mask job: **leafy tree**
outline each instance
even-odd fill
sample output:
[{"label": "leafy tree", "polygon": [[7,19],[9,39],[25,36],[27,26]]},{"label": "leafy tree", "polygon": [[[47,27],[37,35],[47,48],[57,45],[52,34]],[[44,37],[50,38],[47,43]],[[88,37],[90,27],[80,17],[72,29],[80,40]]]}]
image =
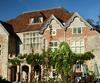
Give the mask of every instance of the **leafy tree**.
[{"label": "leafy tree", "polygon": [[[43,49],[41,55],[43,58],[43,65],[42,63],[43,69],[43,74],[42,78],[47,81],[48,81],[49,76],[49,72],[51,68],[52,64],[53,66],[52,55],[51,57],[52,53],[52,52],[50,48],[46,49],[48,50]],[[45,78],[47,79],[44,79]]]},{"label": "leafy tree", "polygon": [[83,54],[76,54],[72,52],[68,44],[66,43],[68,42],[62,42],[57,50],[54,51],[52,55],[53,58],[55,63],[56,69],[57,70],[60,75],[61,73],[61,77],[64,83],[68,82],[66,81],[67,79],[65,78],[68,78],[70,76],[72,80],[74,76],[73,77],[74,73],[73,71],[73,67],[78,61],[79,64],[83,64],[85,62],[83,61],[89,60],[94,58],[94,55],[90,52],[86,52]]},{"label": "leafy tree", "polygon": [[[66,79],[64,79],[70,75],[70,70],[71,72],[70,67],[70,63],[69,65],[70,61],[70,60],[72,56],[72,52],[69,47],[67,43],[66,42],[62,42],[59,47],[59,49],[55,50],[52,56],[53,56],[53,58],[55,62],[55,66],[58,73],[61,74],[61,77],[64,83],[66,82]],[[69,59],[69,60],[68,61],[68,59]]]},{"label": "leafy tree", "polygon": [[[39,69],[40,69],[41,72],[41,68],[36,68],[39,67],[42,65],[43,61],[43,57],[38,53],[35,53],[33,52],[29,54],[26,56],[26,62],[31,65],[31,81],[32,83],[36,80],[34,79],[35,71]],[[40,76],[39,79],[40,81]]]}]

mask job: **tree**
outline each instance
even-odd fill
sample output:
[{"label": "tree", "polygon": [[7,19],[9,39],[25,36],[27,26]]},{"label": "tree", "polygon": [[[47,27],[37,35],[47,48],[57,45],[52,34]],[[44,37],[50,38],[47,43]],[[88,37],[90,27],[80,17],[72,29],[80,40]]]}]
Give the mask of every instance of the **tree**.
[{"label": "tree", "polygon": [[70,63],[69,65],[71,57],[72,56],[72,52],[69,47],[67,43],[66,42],[62,42],[57,50],[54,51],[53,55],[52,55],[54,60],[56,69],[59,74],[61,74],[61,77],[64,83],[66,83],[66,76],[67,78],[70,74],[70,70],[71,72],[70,67]]},{"label": "tree", "polygon": [[[36,71],[39,69],[40,69],[39,71],[41,71],[41,69],[40,65],[41,66],[43,62],[43,58],[39,53],[35,53],[33,52],[29,54],[26,56],[26,59],[27,63],[31,65],[31,83],[35,83],[33,82],[37,79],[34,78],[35,72]],[[41,79],[39,75],[39,77],[37,81]],[[39,72],[39,73],[40,73],[41,72]]]},{"label": "tree", "polygon": [[76,54],[72,52],[68,44],[66,43],[68,42],[62,42],[57,50],[54,51],[52,56],[54,60],[56,68],[56,70],[57,70],[60,75],[61,73],[61,77],[64,83],[68,82],[66,80],[69,78],[67,77],[71,77],[71,81],[72,80],[74,76],[73,67],[78,61],[79,64],[83,64],[85,62],[83,61],[89,60],[94,58],[94,55],[90,52],[86,52],[83,54]]},{"label": "tree", "polygon": [[[49,75],[50,70],[53,63],[52,60],[52,55],[51,57],[52,53],[52,52],[50,48],[46,49],[48,50],[43,49],[41,55],[43,58],[43,65],[42,63],[43,69],[43,74],[42,78],[46,81],[48,81]],[[47,79],[44,79],[45,78]]]}]

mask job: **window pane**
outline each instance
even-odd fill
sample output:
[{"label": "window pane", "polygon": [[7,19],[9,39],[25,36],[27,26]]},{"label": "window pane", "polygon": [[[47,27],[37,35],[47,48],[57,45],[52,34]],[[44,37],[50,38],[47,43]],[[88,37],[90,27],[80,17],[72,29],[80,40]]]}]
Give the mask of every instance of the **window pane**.
[{"label": "window pane", "polygon": [[74,53],[75,51],[75,47],[72,47],[71,49]]},{"label": "window pane", "polygon": [[84,46],[84,40],[81,40],[80,43],[81,46]]},{"label": "window pane", "polygon": [[81,33],[82,32],[80,27],[79,29],[78,27],[78,33]]},{"label": "window pane", "polygon": [[71,41],[71,47],[75,47],[75,41]]},{"label": "window pane", "polygon": [[76,41],[76,46],[80,46],[80,41]]},{"label": "window pane", "polygon": [[73,33],[77,33],[77,28],[73,28]]},{"label": "window pane", "polygon": [[50,42],[50,46],[52,47],[53,46],[53,42]]},{"label": "window pane", "polygon": [[57,46],[57,42],[54,42],[53,46]]},{"label": "window pane", "polygon": [[84,47],[81,47],[80,50],[81,53],[84,53]]},{"label": "window pane", "polygon": [[80,53],[80,47],[76,47],[76,53]]}]

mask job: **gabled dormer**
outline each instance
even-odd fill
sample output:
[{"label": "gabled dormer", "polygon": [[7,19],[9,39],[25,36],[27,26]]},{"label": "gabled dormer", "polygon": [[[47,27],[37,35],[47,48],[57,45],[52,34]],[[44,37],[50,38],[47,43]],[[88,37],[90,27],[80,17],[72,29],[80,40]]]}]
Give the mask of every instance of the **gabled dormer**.
[{"label": "gabled dormer", "polygon": [[37,16],[39,17],[33,17],[29,19],[30,24],[32,24],[43,23],[43,17],[41,16]]}]

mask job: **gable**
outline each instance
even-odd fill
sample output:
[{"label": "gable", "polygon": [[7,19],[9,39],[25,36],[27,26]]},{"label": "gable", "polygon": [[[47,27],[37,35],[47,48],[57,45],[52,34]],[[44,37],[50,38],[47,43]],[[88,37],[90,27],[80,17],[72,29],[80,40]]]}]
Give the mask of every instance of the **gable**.
[{"label": "gable", "polygon": [[49,30],[50,26],[51,25],[54,30],[59,29],[61,29],[63,27],[59,24],[61,23],[59,23],[54,19],[52,19],[49,25],[48,25],[46,30]]},{"label": "gable", "polygon": [[9,34],[2,24],[0,22],[0,34],[3,35],[9,35]]},{"label": "gable", "polygon": [[73,28],[74,27],[86,27],[87,26],[79,17],[75,17],[77,18],[74,18],[73,22],[71,23],[69,27]]},{"label": "gable", "polygon": [[67,21],[65,26],[67,27],[65,28],[72,27],[87,27],[91,29],[92,28],[94,28],[86,21],[76,12],[75,12],[71,18]]},{"label": "gable", "polygon": [[52,16],[46,21],[42,27],[41,33],[45,32],[43,31],[45,30],[49,30],[50,28],[51,26],[51,28],[56,30],[57,29],[65,28],[63,24],[62,26],[62,24],[54,15],[50,15]]}]

